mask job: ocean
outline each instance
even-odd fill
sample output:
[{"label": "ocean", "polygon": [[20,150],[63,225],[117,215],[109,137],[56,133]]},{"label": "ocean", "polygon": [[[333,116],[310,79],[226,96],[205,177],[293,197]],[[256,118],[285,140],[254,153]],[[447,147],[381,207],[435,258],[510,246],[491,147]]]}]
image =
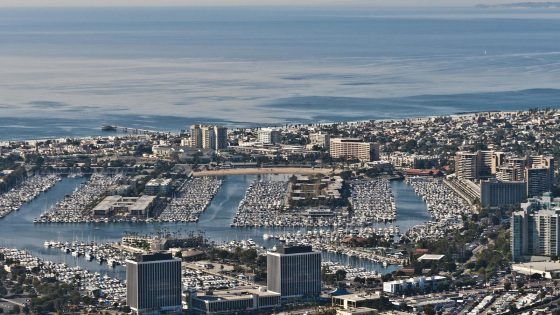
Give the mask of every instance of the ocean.
[{"label": "ocean", "polygon": [[248,126],[372,119],[401,118],[489,110],[518,110],[539,107],[559,107],[560,93],[560,11],[547,9],[420,8],[416,9],[247,7],[199,8],[0,8],[0,140],[97,135],[104,123],[171,131],[178,131],[198,122],[214,122],[232,126]]}]

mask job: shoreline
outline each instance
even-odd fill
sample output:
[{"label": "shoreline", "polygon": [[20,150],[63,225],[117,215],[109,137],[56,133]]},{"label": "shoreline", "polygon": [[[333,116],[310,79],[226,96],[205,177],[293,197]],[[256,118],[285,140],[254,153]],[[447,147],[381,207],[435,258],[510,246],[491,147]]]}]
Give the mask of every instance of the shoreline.
[{"label": "shoreline", "polygon": [[[366,123],[371,121],[380,122],[390,122],[419,121],[443,117],[462,118],[483,114],[505,114],[526,113],[534,108],[528,108],[523,110],[498,110],[470,111],[468,112],[462,111],[441,115],[435,115],[413,116],[405,118],[389,118],[375,119],[373,118],[353,121],[347,120],[325,122],[305,123],[285,123],[247,124],[231,125],[225,124],[228,128],[235,129],[243,128],[241,129],[270,128],[282,128],[286,126],[306,125],[323,126],[327,126],[337,124],[355,124]],[[150,136],[147,134],[135,134],[131,133],[127,134],[110,133],[103,135],[60,136],[56,137],[40,137],[29,139],[0,139],[0,146],[4,143],[19,142],[38,142],[68,139],[96,139],[112,137],[117,137],[122,138],[144,136]],[[162,133],[174,135],[179,135],[180,131],[161,130]],[[556,110],[560,111],[560,108],[540,107],[534,107],[539,110]],[[192,118],[184,117],[187,120]],[[204,119],[199,120],[203,123]]]}]

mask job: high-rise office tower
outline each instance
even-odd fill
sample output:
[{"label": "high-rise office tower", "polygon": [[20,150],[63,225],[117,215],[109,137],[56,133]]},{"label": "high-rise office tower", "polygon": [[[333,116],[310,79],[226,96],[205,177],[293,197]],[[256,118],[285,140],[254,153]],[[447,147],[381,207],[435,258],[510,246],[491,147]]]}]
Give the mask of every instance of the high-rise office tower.
[{"label": "high-rise office tower", "polygon": [[214,132],[216,140],[215,141],[215,150],[220,150],[227,149],[228,144],[227,139],[227,128],[222,126],[214,126]]},{"label": "high-rise office tower", "polygon": [[267,252],[267,285],[269,291],[280,293],[283,298],[290,297],[319,297],[321,290],[321,253],[312,251],[311,246],[290,246],[286,247],[280,247],[277,252]]},{"label": "high-rise office tower", "polygon": [[154,253],[156,254],[140,255],[136,256],[134,260],[126,260],[127,300],[127,305],[138,315],[159,314],[162,312],[177,313],[181,312],[182,306],[181,261],[173,258],[171,254],[166,254]]}]

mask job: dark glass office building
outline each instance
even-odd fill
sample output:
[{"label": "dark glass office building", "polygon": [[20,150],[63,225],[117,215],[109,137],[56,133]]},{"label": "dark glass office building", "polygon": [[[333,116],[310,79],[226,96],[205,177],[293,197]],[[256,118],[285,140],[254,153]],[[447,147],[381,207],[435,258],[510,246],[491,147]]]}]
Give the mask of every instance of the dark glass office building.
[{"label": "dark glass office building", "polygon": [[157,254],[139,255],[133,260],[126,260],[127,299],[127,303],[135,313],[140,315],[170,313],[181,313],[182,304],[181,261],[173,258],[171,254]]},{"label": "dark glass office building", "polygon": [[321,254],[318,252],[313,252],[311,246],[292,246],[288,247],[280,247],[277,252],[269,252],[267,255],[267,285],[269,291],[280,293],[282,298],[299,297],[318,297],[321,292]]}]

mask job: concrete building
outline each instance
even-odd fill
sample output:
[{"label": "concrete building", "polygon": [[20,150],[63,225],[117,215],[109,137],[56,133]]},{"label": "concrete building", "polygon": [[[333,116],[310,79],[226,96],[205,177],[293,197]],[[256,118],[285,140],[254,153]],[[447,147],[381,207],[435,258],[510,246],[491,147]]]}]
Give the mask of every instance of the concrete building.
[{"label": "concrete building", "polygon": [[203,126],[201,127],[202,137],[202,148],[205,149],[210,149],[214,150],[216,146],[216,135],[213,127],[211,126]]},{"label": "concrete building", "polygon": [[527,166],[527,159],[524,157],[509,157],[507,158],[506,159],[506,164],[509,168],[514,170],[513,180],[517,181],[521,181],[525,180],[525,170]]},{"label": "concrete building", "polygon": [[126,260],[127,301],[127,305],[132,309],[134,313],[141,315],[166,313],[177,314],[181,314],[182,308],[181,260],[172,258],[172,254],[168,254],[154,253],[156,254],[139,255],[133,260]]},{"label": "concrete building", "polygon": [[160,195],[166,195],[170,194],[172,189],[172,184],[171,186],[172,180],[170,179],[162,178],[158,178],[156,179],[152,179],[146,183],[144,191],[144,194],[147,195],[153,196]]},{"label": "concrete building", "polygon": [[455,171],[456,175],[459,179],[474,180],[478,179],[478,153],[474,153],[461,151],[456,153],[455,162]]},{"label": "concrete building", "polygon": [[364,142],[360,139],[352,138],[334,138],[330,140],[330,155],[334,158],[354,158],[364,162],[374,161],[379,160],[379,144],[376,143]]},{"label": "concrete building", "polygon": [[312,251],[311,246],[289,246],[278,248],[277,252],[267,252],[267,283],[269,291],[280,293],[282,298],[301,297],[315,298],[319,296],[321,291],[321,253]]},{"label": "concrete building", "polygon": [[537,168],[529,168],[525,169],[525,178],[527,194],[528,197],[539,196],[546,192],[551,191],[552,187],[551,179],[549,176],[549,169],[542,167]]},{"label": "concrete building", "polygon": [[516,264],[512,264],[512,269],[514,273],[522,274],[527,276],[531,276],[535,274],[541,275],[545,279],[556,279],[560,278],[560,263],[555,261],[543,261],[539,262],[532,262]]},{"label": "concrete building", "polygon": [[495,175],[497,180],[502,181],[522,181],[524,177],[519,176],[519,172],[515,167],[509,166],[501,166],[497,168],[497,171]]},{"label": "concrete building", "polygon": [[313,133],[309,135],[309,139],[311,147],[312,146],[318,146],[327,149],[329,149],[330,145],[330,135],[327,133],[323,133],[319,132],[321,133]]},{"label": "concrete building", "polygon": [[446,277],[436,275],[431,277],[421,277],[411,278],[404,280],[396,280],[383,283],[383,291],[387,293],[394,294],[398,294],[410,292],[427,291],[434,291],[438,290],[438,285],[439,285],[448,281]]},{"label": "concrete building", "polygon": [[366,307],[360,307],[356,308],[342,309],[337,309],[336,311],[336,315],[377,315],[378,311],[375,309],[370,308]]},{"label": "concrete building", "polygon": [[227,148],[227,128],[222,126],[206,125],[193,125],[191,128],[191,135],[190,142],[192,147],[200,149],[218,150],[222,150]]},{"label": "concrete building", "polygon": [[190,143],[192,147],[197,148],[203,148],[202,136],[202,132],[201,125],[194,125],[191,127],[190,138]]},{"label": "concrete building", "polygon": [[346,294],[342,295],[332,296],[331,303],[333,307],[337,307],[348,310],[349,309],[354,309],[362,307],[366,307],[372,309],[379,308],[381,296],[377,293],[372,294],[370,293],[355,293],[351,294]]},{"label": "concrete building", "polygon": [[116,215],[129,216],[139,216],[143,217],[147,215],[152,207],[156,196],[149,196],[145,195],[140,197],[124,197],[117,195],[106,197],[94,207],[92,211],[94,216],[99,217],[107,217]]},{"label": "concrete building", "polygon": [[281,143],[281,133],[279,130],[275,130],[270,128],[264,128],[257,131],[257,141],[262,143],[265,144],[277,144]]},{"label": "concrete building", "polygon": [[265,288],[251,289],[244,289],[236,289],[215,291],[202,294],[194,292],[189,295],[189,313],[194,314],[202,314],[207,315],[241,313],[270,311],[281,306],[281,298],[279,293],[269,291]]},{"label": "concrete building", "polygon": [[496,174],[498,170],[498,167],[502,166],[504,164],[506,156],[506,153],[504,152],[494,152],[494,153],[492,156],[492,174]]},{"label": "concrete building", "polygon": [[227,128],[222,126],[214,126],[215,140],[215,150],[222,150],[227,149],[228,145],[227,130]]},{"label": "concrete building", "polygon": [[509,181],[487,180],[485,181],[481,181],[480,186],[481,196],[480,200],[482,208],[491,208],[518,204],[526,200],[527,194],[525,181]]},{"label": "concrete building", "polygon": [[478,154],[478,171],[477,178],[482,179],[487,179],[492,177],[492,171],[493,161],[494,151],[479,151]]},{"label": "concrete building", "polygon": [[523,211],[513,212],[511,220],[511,249],[513,261],[519,261],[524,259],[529,256],[558,256],[560,253],[560,230],[559,226],[560,220],[560,199],[552,199],[550,193],[545,193],[541,198],[532,198],[521,205]]},{"label": "concrete building", "polygon": [[531,168],[545,169],[548,171],[547,176],[546,185],[549,187],[544,191],[552,191],[552,187],[554,183],[555,179],[555,158],[551,156],[537,155],[539,156],[529,156],[528,162]]}]

